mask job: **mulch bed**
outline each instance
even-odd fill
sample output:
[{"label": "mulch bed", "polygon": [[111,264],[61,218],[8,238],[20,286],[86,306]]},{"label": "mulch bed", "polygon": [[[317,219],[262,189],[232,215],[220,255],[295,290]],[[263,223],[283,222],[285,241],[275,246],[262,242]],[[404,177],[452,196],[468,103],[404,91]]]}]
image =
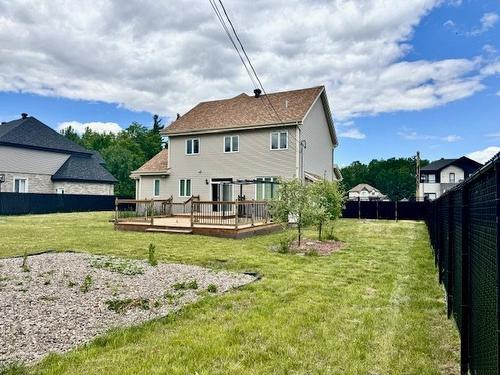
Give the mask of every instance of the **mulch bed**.
[{"label": "mulch bed", "polygon": [[298,241],[294,241],[291,246],[291,252],[303,255],[328,255],[343,248],[344,242],[331,240],[332,241],[323,241],[308,239],[302,239],[300,247],[298,245]]}]

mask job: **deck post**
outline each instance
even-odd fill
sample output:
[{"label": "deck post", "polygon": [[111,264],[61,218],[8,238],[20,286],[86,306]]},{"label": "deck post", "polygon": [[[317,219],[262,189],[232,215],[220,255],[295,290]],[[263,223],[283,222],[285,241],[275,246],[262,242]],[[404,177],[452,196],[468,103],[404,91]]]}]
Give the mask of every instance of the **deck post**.
[{"label": "deck post", "polygon": [[194,203],[195,202],[191,201],[191,209],[190,218],[190,222],[191,230],[194,226]]},{"label": "deck post", "polygon": [[238,229],[239,219],[239,201],[240,200],[236,199],[235,204],[235,226],[236,230]]},{"label": "deck post", "polygon": [[154,225],[154,199],[151,199],[150,207],[151,211],[149,212],[151,212],[150,217],[150,224],[153,225]]},{"label": "deck post", "polygon": [[252,200],[251,209],[251,226],[254,226],[255,214],[255,200]]},{"label": "deck post", "polygon": [[118,199],[119,198],[115,197],[115,226],[118,222]]}]

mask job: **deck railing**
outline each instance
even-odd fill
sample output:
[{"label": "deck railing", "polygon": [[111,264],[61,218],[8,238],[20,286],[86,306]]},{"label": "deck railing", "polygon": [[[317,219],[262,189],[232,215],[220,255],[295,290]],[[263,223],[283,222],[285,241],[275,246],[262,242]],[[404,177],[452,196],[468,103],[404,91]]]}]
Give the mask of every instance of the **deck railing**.
[{"label": "deck railing", "polygon": [[245,225],[253,225],[261,223],[266,223],[270,221],[269,209],[267,201],[192,201],[192,224],[231,226],[237,227]]},{"label": "deck railing", "polygon": [[193,196],[184,202],[174,203],[172,197],[168,199],[147,199],[143,200],[127,199],[116,199],[115,204],[115,222],[146,222],[153,225],[155,218],[159,218],[185,215],[190,217],[190,226],[199,225],[230,226],[237,228],[241,226],[253,226],[257,224],[267,223],[271,221],[269,210],[269,202],[265,201],[200,201],[199,196]]}]

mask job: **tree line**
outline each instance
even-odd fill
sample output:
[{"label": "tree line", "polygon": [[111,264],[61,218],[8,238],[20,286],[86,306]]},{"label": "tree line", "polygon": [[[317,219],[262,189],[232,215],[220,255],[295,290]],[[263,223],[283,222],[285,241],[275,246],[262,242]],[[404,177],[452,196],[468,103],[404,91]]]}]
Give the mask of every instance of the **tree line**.
[{"label": "tree line", "polygon": [[62,130],[61,134],[76,143],[89,150],[94,150],[99,152],[102,156],[105,162],[105,167],[118,181],[115,187],[115,193],[117,196],[130,197],[135,197],[135,186],[134,181],[130,179],[130,173],[138,168],[155,155],[163,148],[162,137],[159,131],[164,128],[162,122],[158,115],[154,115],[152,127],[149,128],[139,123],[134,122],[125,129],[117,133],[99,133],[87,128],[84,133],[80,135],[70,126]]},{"label": "tree line", "polygon": [[[356,161],[341,169],[343,177],[343,181],[346,191],[361,183],[366,183],[376,188],[386,195],[392,200],[399,200],[405,198],[410,199],[415,197],[416,189],[416,160],[412,157],[406,158],[392,158],[385,160],[379,160],[375,159],[367,164]],[[425,166],[429,164],[429,160],[421,160],[421,167]]]}]

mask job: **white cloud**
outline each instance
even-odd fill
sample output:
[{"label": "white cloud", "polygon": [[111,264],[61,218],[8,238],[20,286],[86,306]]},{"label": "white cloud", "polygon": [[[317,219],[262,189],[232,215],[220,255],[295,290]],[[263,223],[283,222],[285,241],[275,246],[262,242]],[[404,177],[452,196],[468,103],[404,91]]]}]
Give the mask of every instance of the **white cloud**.
[{"label": "white cloud", "polygon": [[338,135],[339,135],[339,137],[349,138],[356,139],[365,139],[366,137],[366,135],[356,128],[348,128],[348,129],[340,131]]},{"label": "white cloud", "polygon": [[403,126],[401,131],[398,132],[398,135],[407,140],[429,140],[446,142],[451,143],[458,142],[464,139],[460,136],[456,135],[439,136],[424,134],[420,134],[413,130],[405,126]]},{"label": "white cloud", "polygon": [[500,152],[500,147],[495,146],[491,146],[481,150],[476,151],[468,154],[466,156],[474,160],[483,164],[487,162],[489,160],[495,155]]},{"label": "white cloud", "polygon": [[[116,103],[133,110],[143,110],[169,116],[184,112],[200,101],[234,96],[243,91],[252,92],[249,80],[207,1],[178,0],[174,2],[95,0],[90,8],[86,2],[70,0],[55,5],[51,0],[40,0],[27,5],[24,1],[0,2],[0,91],[28,92],[43,95]],[[326,84],[335,119],[347,119],[362,115],[403,110],[417,110],[435,107],[473,95],[484,88],[477,70],[481,68],[479,61],[467,59],[404,61],[415,27],[434,8],[445,3],[441,0],[367,0],[356,2],[313,0],[296,0],[256,1],[234,0],[227,7],[267,91]],[[495,23],[489,15],[483,21],[487,26]],[[446,2],[458,6],[459,0]]]},{"label": "white cloud", "polygon": [[447,29],[452,30],[456,30],[456,26],[454,22],[452,20],[448,20],[442,25]]},{"label": "white cloud", "polygon": [[489,44],[485,44],[482,48],[485,53],[490,54],[495,54],[497,51],[495,47],[493,45]]},{"label": "white cloud", "polygon": [[496,95],[499,96],[500,96],[500,91],[497,91]]},{"label": "white cloud", "polygon": [[58,123],[57,130],[60,131],[69,127],[70,125],[78,134],[83,134],[88,127],[95,132],[100,133],[119,133],[122,129],[117,123],[111,122],[90,122],[84,123],[76,121],[68,121],[66,122]]},{"label": "white cloud", "polygon": [[466,34],[472,36],[477,36],[484,33],[495,26],[495,24],[499,21],[500,17],[495,13],[492,12],[488,13],[484,13],[480,20],[480,27],[475,28],[471,31]]}]

